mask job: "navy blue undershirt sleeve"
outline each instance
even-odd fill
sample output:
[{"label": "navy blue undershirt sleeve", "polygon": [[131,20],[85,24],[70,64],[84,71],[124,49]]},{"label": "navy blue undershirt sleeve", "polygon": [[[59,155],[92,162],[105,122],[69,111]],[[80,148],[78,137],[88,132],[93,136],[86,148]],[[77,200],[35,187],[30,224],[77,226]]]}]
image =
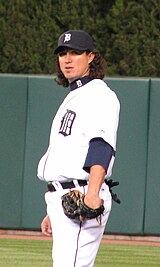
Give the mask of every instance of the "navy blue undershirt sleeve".
[{"label": "navy blue undershirt sleeve", "polygon": [[89,173],[90,171],[90,167],[97,164],[102,166],[107,171],[112,156],[115,156],[115,152],[112,146],[110,146],[103,138],[97,137],[99,138],[94,138],[90,140],[89,147],[85,162],[83,168],[85,171]]}]

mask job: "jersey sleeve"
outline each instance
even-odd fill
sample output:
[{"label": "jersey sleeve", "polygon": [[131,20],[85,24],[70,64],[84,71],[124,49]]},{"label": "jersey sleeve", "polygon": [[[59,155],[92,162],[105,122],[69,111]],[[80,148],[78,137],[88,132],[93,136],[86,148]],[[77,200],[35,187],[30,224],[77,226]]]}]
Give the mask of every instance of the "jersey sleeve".
[{"label": "jersey sleeve", "polygon": [[118,128],[119,116],[120,106],[119,101],[115,93],[107,87],[109,89],[105,90],[105,88],[93,90],[92,94],[89,99],[89,103],[86,105],[84,105],[83,122],[83,126],[84,134],[89,141],[93,139],[94,138],[101,138],[107,143],[115,150],[116,150],[117,128]]},{"label": "jersey sleeve", "polygon": [[102,166],[106,171],[107,172],[108,167],[110,163],[112,156],[115,156],[115,152],[113,148],[106,142],[101,138],[92,138],[94,139],[90,140],[89,147],[85,162],[83,168],[85,171],[89,173],[90,171],[90,167],[97,164]]}]

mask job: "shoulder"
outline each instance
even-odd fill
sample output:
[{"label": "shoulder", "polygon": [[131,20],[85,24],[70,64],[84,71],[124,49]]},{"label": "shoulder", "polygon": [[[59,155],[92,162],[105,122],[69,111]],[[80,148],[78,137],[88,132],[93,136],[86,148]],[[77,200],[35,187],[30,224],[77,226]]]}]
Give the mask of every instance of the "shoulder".
[{"label": "shoulder", "polygon": [[107,85],[107,84],[104,80],[99,79],[95,79],[91,80],[88,84],[88,89],[89,87],[91,91],[92,89],[95,93],[96,91],[100,93],[102,92],[107,93],[111,93],[111,94],[115,92]]},{"label": "shoulder", "polygon": [[114,101],[119,102],[118,98],[116,94],[107,84],[107,83],[102,80],[98,79],[96,79],[92,80],[92,81],[88,83],[88,92],[90,95],[91,96],[97,98],[104,98],[106,99],[107,97],[108,101],[110,99],[116,100]]}]

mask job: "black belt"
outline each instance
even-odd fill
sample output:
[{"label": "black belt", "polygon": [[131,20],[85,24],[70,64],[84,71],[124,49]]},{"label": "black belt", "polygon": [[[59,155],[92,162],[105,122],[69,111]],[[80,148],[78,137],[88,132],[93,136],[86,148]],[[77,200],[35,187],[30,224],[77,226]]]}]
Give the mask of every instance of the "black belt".
[{"label": "black belt", "polygon": [[[69,189],[74,188],[76,187],[73,181],[69,182],[64,182],[60,183],[63,189]],[[56,191],[56,189],[52,183],[53,182],[48,182],[48,191],[52,192]],[[79,186],[83,186],[87,185],[87,181],[85,180],[77,180]]]}]

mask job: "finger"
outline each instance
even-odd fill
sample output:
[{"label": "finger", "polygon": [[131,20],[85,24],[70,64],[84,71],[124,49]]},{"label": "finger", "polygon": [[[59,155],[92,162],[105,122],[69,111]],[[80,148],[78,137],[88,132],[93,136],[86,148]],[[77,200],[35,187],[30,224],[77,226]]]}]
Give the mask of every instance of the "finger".
[{"label": "finger", "polygon": [[51,236],[52,234],[52,229],[50,224],[48,220],[46,220],[46,218],[42,221],[41,226],[41,230],[44,235]]},{"label": "finger", "polygon": [[112,187],[120,185],[119,184],[119,182],[113,182],[111,186]]},{"label": "finger", "polygon": [[120,204],[121,202],[119,198],[118,199],[117,194],[112,193],[112,198],[116,203]]},{"label": "finger", "polygon": [[43,234],[47,236],[51,236],[52,234],[52,230],[45,225],[42,225],[41,228]]}]

